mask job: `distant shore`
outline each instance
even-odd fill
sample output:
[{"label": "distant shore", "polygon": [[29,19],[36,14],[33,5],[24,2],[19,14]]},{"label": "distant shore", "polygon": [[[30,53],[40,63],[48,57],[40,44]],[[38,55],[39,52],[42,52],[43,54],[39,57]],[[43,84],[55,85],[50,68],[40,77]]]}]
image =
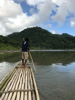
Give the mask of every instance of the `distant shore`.
[{"label": "distant shore", "polygon": [[13,52],[21,52],[21,50],[0,50],[0,54]]},{"label": "distant shore", "polygon": [[[29,51],[75,51],[75,49],[38,49],[36,50],[32,49]],[[7,53],[20,52],[22,51],[20,50],[0,50],[0,54]]]}]

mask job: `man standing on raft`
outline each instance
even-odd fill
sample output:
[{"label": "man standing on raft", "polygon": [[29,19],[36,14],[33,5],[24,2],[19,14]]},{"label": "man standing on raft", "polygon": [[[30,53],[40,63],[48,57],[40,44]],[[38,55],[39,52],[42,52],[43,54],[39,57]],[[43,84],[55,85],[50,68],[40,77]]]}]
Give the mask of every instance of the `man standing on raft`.
[{"label": "man standing on raft", "polygon": [[26,63],[28,58],[29,46],[29,39],[27,38],[25,38],[25,41],[23,38],[22,47],[22,63],[23,67],[26,67]]}]

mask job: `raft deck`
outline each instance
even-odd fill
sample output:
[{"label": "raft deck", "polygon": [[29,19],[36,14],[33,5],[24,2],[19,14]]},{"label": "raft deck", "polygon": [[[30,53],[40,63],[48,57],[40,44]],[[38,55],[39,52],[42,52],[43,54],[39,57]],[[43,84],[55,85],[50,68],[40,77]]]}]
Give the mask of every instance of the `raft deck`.
[{"label": "raft deck", "polygon": [[28,61],[25,68],[21,68],[22,66],[22,62],[20,61],[19,63],[15,68],[12,73],[11,73],[4,78],[0,83],[0,96],[1,94],[0,100],[40,100],[39,94],[35,80],[33,72],[29,62]]}]

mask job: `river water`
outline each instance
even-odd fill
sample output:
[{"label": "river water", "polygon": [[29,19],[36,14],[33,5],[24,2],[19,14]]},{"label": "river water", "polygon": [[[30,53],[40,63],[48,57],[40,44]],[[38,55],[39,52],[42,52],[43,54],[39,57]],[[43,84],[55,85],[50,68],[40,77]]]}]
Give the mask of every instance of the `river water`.
[{"label": "river water", "polygon": [[[75,100],[75,51],[32,51],[31,53],[34,63],[35,67],[37,72],[35,73],[34,73],[37,85],[38,86],[41,100]],[[4,54],[0,54],[0,82],[4,76],[11,70],[14,69],[14,68],[21,59],[21,53],[8,53]],[[31,66],[32,66],[31,60],[30,62]],[[29,59],[30,61],[30,58]]]}]

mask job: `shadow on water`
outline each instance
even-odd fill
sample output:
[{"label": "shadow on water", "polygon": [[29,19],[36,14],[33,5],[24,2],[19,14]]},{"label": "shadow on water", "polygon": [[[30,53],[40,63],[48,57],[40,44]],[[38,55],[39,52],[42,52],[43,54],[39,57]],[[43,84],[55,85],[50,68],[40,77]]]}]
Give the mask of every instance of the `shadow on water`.
[{"label": "shadow on water", "polygon": [[51,65],[55,63],[62,63],[62,65],[65,65],[71,63],[75,61],[75,52],[31,52],[34,62],[35,62],[40,65]]}]

